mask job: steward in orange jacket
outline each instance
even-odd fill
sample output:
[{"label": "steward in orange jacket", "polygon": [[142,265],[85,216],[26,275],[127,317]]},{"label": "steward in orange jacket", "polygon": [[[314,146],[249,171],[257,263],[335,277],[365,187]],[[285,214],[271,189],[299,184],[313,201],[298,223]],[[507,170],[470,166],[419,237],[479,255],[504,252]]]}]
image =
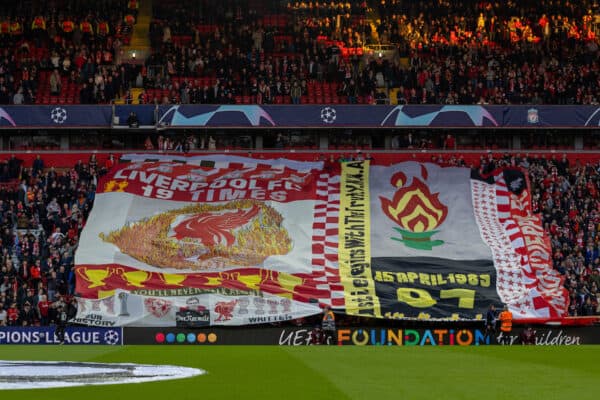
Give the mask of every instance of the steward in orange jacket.
[{"label": "steward in orange jacket", "polygon": [[46,30],[46,23],[45,19],[41,16],[36,16],[33,21],[31,27],[32,30]]},{"label": "steward in orange jacket", "polygon": [[98,24],[97,29],[98,35],[105,37],[109,35],[110,31],[110,29],[109,25],[107,21],[100,21]]},{"label": "steward in orange jacket", "polygon": [[63,31],[64,32],[68,34],[72,33],[75,27],[75,25],[73,21],[69,19],[67,19],[63,21],[62,20],[61,27]]},{"label": "steward in orange jacket", "polygon": [[23,29],[21,25],[18,21],[13,21],[11,24],[10,29],[11,35],[16,36],[22,35],[23,33]]},{"label": "steward in orange jacket", "polygon": [[509,311],[508,306],[504,306],[504,310],[500,313],[499,317],[500,325],[500,329],[502,333],[502,343],[506,345],[511,343],[511,339],[510,335],[512,330],[512,324],[513,316],[511,312]]}]

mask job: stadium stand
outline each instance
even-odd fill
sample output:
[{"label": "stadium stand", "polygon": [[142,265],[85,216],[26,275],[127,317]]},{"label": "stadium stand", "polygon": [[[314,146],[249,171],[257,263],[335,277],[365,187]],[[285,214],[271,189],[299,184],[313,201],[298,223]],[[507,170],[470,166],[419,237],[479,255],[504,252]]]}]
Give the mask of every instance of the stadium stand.
[{"label": "stadium stand", "polygon": [[[0,104],[84,104],[109,103],[119,97],[124,103],[199,104],[353,104],[597,104],[600,89],[597,3],[587,0],[578,2],[536,1],[503,2],[430,0],[419,3],[394,0],[341,2],[218,1],[201,0],[155,1],[147,31],[151,54],[141,64],[125,57],[124,48],[130,43],[139,14],[137,0],[104,0],[84,3],[74,0],[3,2],[0,6]],[[92,206],[98,177],[115,162],[112,158],[75,161],[73,155],[49,154],[35,160],[30,155],[10,158],[0,164],[0,325],[45,325],[52,322],[56,305],[70,302],[74,290],[73,257],[81,230]],[[553,247],[553,266],[563,275],[570,294],[570,316],[599,314],[598,291],[600,280],[600,166],[597,156],[583,158],[571,152],[567,157],[549,153],[535,155],[499,154],[477,152],[419,156],[441,165],[466,166],[486,172],[503,165],[527,168],[533,189],[534,209],[541,214]],[[331,148],[344,152],[289,154],[297,158],[339,162],[372,157],[400,160],[415,158],[414,150],[503,148],[502,144],[462,146],[451,135],[399,133],[390,147],[407,151],[402,153],[368,153],[372,147],[368,140],[334,139]],[[248,147],[224,137],[208,134],[198,141],[191,135],[180,138],[167,134],[145,139],[145,151],[233,150]],[[272,132],[264,148],[285,149],[317,149],[317,139],[294,140],[286,133]],[[270,157],[270,153],[247,154],[254,157]]]},{"label": "stadium stand", "polygon": [[85,3],[72,0],[56,0],[49,3],[39,1],[27,2],[3,2],[0,6],[0,31],[3,50],[2,66],[0,70],[0,104],[68,104],[107,103],[126,90],[128,66],[116,64],[121,47],[129,42],[135,19],[126,0],[107,0]]},{"label": "stadium stand", "polygon": [[[383,1],[373,11],[366,3],[356,2],[309,3],[299,2],[287,6],[284,14],[260,18],[249,8],[216,17],[223,25],[193,25],[202,21],[202,13],[179,20],[176,13],[161,22],[164,34],[152,41],[161,49],[155,57],[162,60],[163,73],[159,88],[172,87],[182,94],[173,99],[179,102],[232,102],[229,92],[237,103],[293,103],[291,92],[293,81],[299,81],[301,103],[377,103],[379,91],[394,104],[597,104],[597,27],[593,21],[594,3],[586,1],[579,7],[569,6],[558,10],[552,2],[510,3],[506,6],[485,2],[420,2],[418,7],[405,2]],[[363,50],[382,48],[398,49],[395,58],[384,57],[382,52]],[[209,92],[199,98],[194,93],[198,91]],[[187,27],[181,36],[183,24]]]},{"label": "stadium stand", "polygon": [[597,4],[590,0],[558,6],[553,1],[496,3],[467,0],[460,2],[430,1],[414,4],[392,0],[377,2],[335,2],[225,1],[212,8],[208,1],[173,1],[155,2],[147,34],[151,52],[143,65],[132,63],[123,52],[131,39],[137,9],[124,0],[106,0],[83,7],[75,0],[57,0],[49,7],[35,0],[30,8],[8,3],[0,7],[3,56],[0,72],[0,104],[31,104],[107,103],[115,99],[126,98],[129,88],[140,87],[127,102],[275,104],[301,103],[428,104],[598,104],[598,37]]},{"label": "stadium stand", "polygon": [[0,175],[0,209],[2,224],[2,266],[0,274],[0,308],[7,311],[0,325],[20,325],[47,324],[52,322],[59,304],[70,304],[74,288],[74,279],[72,267],[79,234],[92,207],[98,175],[112,165],[110,159],[101,166],[92,155],[86,164],[80,161],[70,168],[57,168],[45,165],[42,158],[38,157],[26,168],[22,160],[12,156],[2,164]]}]

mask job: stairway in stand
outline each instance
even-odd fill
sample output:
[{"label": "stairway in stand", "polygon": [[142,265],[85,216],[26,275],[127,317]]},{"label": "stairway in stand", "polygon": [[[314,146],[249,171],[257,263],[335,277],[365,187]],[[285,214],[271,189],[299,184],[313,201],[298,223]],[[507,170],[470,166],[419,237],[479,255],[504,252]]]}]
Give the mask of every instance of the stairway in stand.
[{"label": "stairway in stand", "polygon": [[[153,0],[140,0],[139,5],[138,14],[129,45],[122,48],[121,58],[119,62],[139,65],[143,64],[147,57],[151,55],[151,50],[149,34],[150,24],[152,18]],[[139,88],[131,88],[132,104],[139,104],[138,97],[143,89]],[[117,99],[114,104],[124,104],[124,99]]]},{"label": "stairway in stand", "polygon": [[149,30],[150,24],[152,18],[153,0],[140,0],[140,6],[138,10],[138,15],[131,40],[130,46],[137,46],[141,47],[150,46],[149,34]]}]

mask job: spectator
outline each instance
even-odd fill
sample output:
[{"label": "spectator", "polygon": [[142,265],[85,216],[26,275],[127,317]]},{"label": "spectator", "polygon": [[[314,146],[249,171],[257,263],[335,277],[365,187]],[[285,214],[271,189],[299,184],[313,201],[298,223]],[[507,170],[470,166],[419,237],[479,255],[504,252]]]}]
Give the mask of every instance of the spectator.
[{"label": "spectator", "polygon": [[311,345],[321,345],[326,344],[326,338],[323,331],[319,325],[317,325],[311,330],[310,335],[310,341]]},{"label": "spectator", "polygon": [[7,311],[7,314],[8,326],[15,326],[19,325],[19,317],[20,313],[16,302],[13,301]]},{"label": "spectator", "polygon": [[445,150],[454,150],[456,147],[455,139],[452,134],[447,134],[447,135],[444,141],[443,148]]},{"label": "spectator", "polygon": [[50,270],[50,275],[47,279],[46,287],[47,286],[48,299],[52,302],[56,299],[57,290],[56,271],[54,270],[54,266],[53,266],[49,268]]},{"label": "spectator", "polygon": [[587,296],[586,295],[585,301],[582,305],[581,307],[581,311],[579,315],[584,316],[592,316],[596,314],[597,305],[593,305],[591,297]]},{"label": "spectator", "polygon": [[489,308],[486,314],[485,325],[485,337],[488,340],[495,338],[497,321],[497,313],[494,305],[490,304]]},{"label": "spectator", "polygon": [[536,343],[536,336],[535,332],[532,328],[531,326],[528,326],[521,332],[520,337],[520,341],[522,345],[535,345]]},{"label": "spectator", "polygon": [[36,178],[41,174],[44,168],[44,162],[39,154],[38,154],[35,159],[32,166],[32,175],[35,179]]},{"label": "spectator", "polygon": [[357,104],[358,89],[354,80],[352,79],[351,78],[348,84],[345,89],[345,94],[348,98],[348,103],[351,104]]},{"label": "spectator", "polygon": [[39,300],[37,304],[37,310],[39,317],[41,326],[47,326],[49,323],[49,310],[52,304],[52,303],[48,300],[46,295],[41,295]]},{"label": "spectator", "polygon": [[208,150],[214,151],[215,149],[216,151],[216,141],[212,135],[210,135],[208,141]]},{"label": "spectator", "polygon": [[13,104],[16,105],[20,105],[24,104],[25,100],[25,98],[23,94],[23,90],[22,87],[20,87],[13,97]]},{"label": "spectator", "polygon": [[51,75],[50,78],[50,93],[51,95],[56,96],[60,95],[62,85],[61,78],[57,69],[55,69]]},{"label": "spectator", "polygon": [[292,85],[292,87],[290,91],[291,100],[292,104],[300,104],[301,100],[302,90],[297,80],[295,80]]},{"label": "spectator", "polygon": [[36,319],[34,310],[33,310],[30,302],[26,301],[23,306],[23,307],[20,312],[19,317],[19,321],[22,326],[31,326],[35,325]]},{"label": "spectator", "polygon": [[138,128],[139,126],[139,121],[137,115],[132,111],[129,115],[127,121],[128,126],[131,128]]},{"label": "spectator", "polygon": [[1,301],[0,303],[0,326],[7,326],[8,321],[7,312],[4,308],[4,305]]},{"label": "spectator", "polygon": [[151,136],[147,136],[144,143],[144,148],[146,151],[150,151],[154,149],[154,146],[150,137]]}]

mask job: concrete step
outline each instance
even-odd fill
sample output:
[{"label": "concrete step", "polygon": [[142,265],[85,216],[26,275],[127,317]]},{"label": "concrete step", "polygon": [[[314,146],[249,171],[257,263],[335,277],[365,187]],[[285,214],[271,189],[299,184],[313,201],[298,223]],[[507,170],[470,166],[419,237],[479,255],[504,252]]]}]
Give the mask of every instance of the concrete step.
[{"label": "concrete step", "polygon": [[149,47],[149,39],[147,38],[141,38],[135,39],[133,36],[128,47],[138,47],[140,48]]},{"label": "concrete step", "polygon": [[126,56],[134,50],[136,51],[136,59],[141,59],[146,57],[150,54],[149,50],[150,48],[149,31],[150,23],[152,18],[153,0],[141,0],[136,22],[131,39],[130,44],[126,50],[125,49],[126,58],[130,58]]}]

